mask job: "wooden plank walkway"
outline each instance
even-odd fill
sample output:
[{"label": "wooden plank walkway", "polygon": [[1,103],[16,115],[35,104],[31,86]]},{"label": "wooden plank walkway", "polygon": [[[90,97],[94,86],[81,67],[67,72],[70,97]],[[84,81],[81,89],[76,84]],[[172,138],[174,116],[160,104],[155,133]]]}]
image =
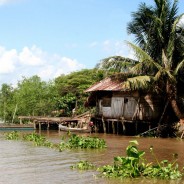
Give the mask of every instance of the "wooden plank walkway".
[{"label": "wooden plank walkway", "polygon": [[41,131],[41,125],[44,124],[48,127],[46,128],[49,129],[50,125],[50,124],[54,124],[58,126],[63,123],[67,123],[76,122],[74,123],[83,122],[81,121],[85,122],[89,121],[91,116],[89,112],[85,112],[87,113],[83,113],[83,114],[72,117],[53,117],[37,116],[20,116],[18,117],[20,121],[20,125],[22,125],[24,120],[26,120],[32,122],[34,126],[34,128],[35,130],[38,124],[38,126]]}]

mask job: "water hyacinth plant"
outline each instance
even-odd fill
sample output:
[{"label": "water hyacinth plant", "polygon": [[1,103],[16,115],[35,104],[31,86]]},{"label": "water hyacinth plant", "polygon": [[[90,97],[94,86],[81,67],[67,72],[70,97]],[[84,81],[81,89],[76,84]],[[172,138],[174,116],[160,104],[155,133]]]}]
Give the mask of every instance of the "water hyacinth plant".
[{"label": "water hyacinth plant", "polygon": [[70,148],[68,149],[77,148],[83,148],[88,149],[86,148],[94,149],[98,149],[107,147],[106,144],[105,140],[99,138],[93,137],[91,137],[87,136],[89,137],[80,136],[75,134],[71,134],[68,140],[69,141],[62,142],[59,144],[59,148],[61,152],[63,149]]},{"label": "water hyacinth plant", "polygon": [[45,137],[36,133],[26,134],[18,134],[18,132],[14,131],[7,134],[6,135],[6,139],[12,140],[16,140],[21,139],[19,140],[34,142],[32,143],[36,146],[44,146],[46,147],[59,149],[59,151],[61,151],[67,148],[68,149],[77,148],[81,148],[88,149],[86,148],[95,149],[105,148],[106,146],[106,142],[102,139],[101,139],[94,137],[88,137],[81,136],[74,134],[68,134],[68,139],[65,137],[63,137],[62,142],[58,144],[55,144],[46,139]]},{"label": "water hyacinth plant", "polygon": [[74,166],[73,164],[70,168],[72,169],[85,170],[95,169],[96,168],[94,164],[93,166],[93,164],[88,162],[89,161],[81,161],[77,162]]},{"label": "water hyacinth plant", "polygon": [[5,137],[7,140],[18,140],[20,137],[19,133],[17,131],[13,131],[11,132],[6,134]]},{"label": "water hyacinth plant", "polygon": [[155,158],[156,164],[151,163],[147,163],[147,162],[144,158],[145,152],[137,149],[138,142],[136,141],[130,141],[130,142],[127,148],[126,147],[126,152],[127,156],[123,157],[119,156],[118,157],[114,157],[114,163],[111,167],[111,165],[106,165],[98,168],[97,170],[101,172],[103,177],[114,178],[130,178],[145,177],[150,178],[167,179],[169,180],[181,178],[183,175],[182,171],[179,170],[176,157],[173,158],[175,159],[171,162],[167,161],[169,160],[164,160],[160,162],[158,160],[155,155],[153,151],[153,147],[150,148],[150,151],[153,157]]},{"label": "water hyacinth plant", "polygon": [[54,144],[47,140],[46,139],[45,137],[35,133],[30,133],[32,134],[27,134],[23,135],[23,140],[29,141],[33,142],[35,146],[41,146],[50,147],[50,148],[54,147]]},{"label": "water hyacinth plant", "polygon": [[51,142],[47,140],[46,139],[45,137],[35,133],[27,134],[20,134],[16,131],[12,131],[12,132],[7,133],[5,137],[6,137],[7,140],[20,140],[34,142],[32,143],[36,146],[43,146],[52,148],[56,146]]}]

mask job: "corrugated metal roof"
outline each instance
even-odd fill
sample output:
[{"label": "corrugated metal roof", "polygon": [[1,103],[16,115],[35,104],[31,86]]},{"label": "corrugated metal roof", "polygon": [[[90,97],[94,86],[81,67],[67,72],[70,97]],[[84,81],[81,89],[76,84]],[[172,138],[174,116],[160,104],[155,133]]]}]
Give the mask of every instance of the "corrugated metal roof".
[{"label": "corrugated metal roof", "polygon": [[105,79],[93,85],[84,91],[87,92],[102,91],[125,91],[128,90],[124,88],[123,85],[124,82],[121,82],[117,80],[113,80],[110,78],[105,78]]}]

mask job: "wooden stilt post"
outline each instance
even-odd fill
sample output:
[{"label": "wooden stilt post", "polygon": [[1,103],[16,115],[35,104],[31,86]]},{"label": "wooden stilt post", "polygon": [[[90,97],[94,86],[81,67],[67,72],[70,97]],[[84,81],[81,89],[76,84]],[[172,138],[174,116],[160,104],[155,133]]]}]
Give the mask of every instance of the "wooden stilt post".
[{"label": "wooden stilt post", "polygon": [[151,130],[151,122],[149,122],[149,130]]},{"label": "wooden stilt post", "polygon": [[41,122],[39,122],[39,130],[41,130]]},{"label": "wooden stilt post", "polygon": [[102,120],[104,133],[108,133],[106,131],[106,127],[105,122],[102,116]]},{"label": "wooden stilt post", "polygon": [[22,118],[20,118],[20,124],[22,124]]},{"label": "wooden stilt post", "polygon": [[117,121],[117,136],[119,133],[119,121]]},{"label": "wooden stilt post", "polygon": [[124,135],[126,131],[126,128],[124,122],[125,121],[122,121],[123,133]]},{"label": "wooden stilt post", "polygon": [[50,125],[49,121],[47,125],[47,130],[49,130]]},{"label": "wooden stilt post", "polygon": [[33,121],[34,129],[36,129],[36,120]]},{"label": "wooden stilt post", "polygon": [[115,121],[113,119],[112,124],[113,135],[114,133],[115,135],[115,124],[114,126]]},{"label": "wooden stilt post", "polygon": [[100,128],[97,128],[97,121],[95,121],[94,124],[94,130],[96,134],[98,132],[96,131]]},{"label": "wooden stilt post", "polygon": [[110,123],[108,119],[107,122],[107,133],[110,133],[110,128],[109,123]]},{"label": "wooden stilt post", "polygon": [[135,121],[135,133],[137,136],[137,121]]}]

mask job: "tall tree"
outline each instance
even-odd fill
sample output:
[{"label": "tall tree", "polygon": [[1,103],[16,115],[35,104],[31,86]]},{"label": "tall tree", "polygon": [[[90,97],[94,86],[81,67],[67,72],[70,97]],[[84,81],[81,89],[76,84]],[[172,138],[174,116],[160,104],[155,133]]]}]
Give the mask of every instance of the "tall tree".
[{"label": "tall tree", "polygon": [[71,113],[73,108],[76,108],[77,113],[81,113],[86,110],[84,107],[84,103],[86,100],[87,94],[83,93],[85,92],[83,91],[96,82],[101,80],[104,76],[104,72],[99,70],[97,71],[94,69],[84,69],[80,71],[73,72],[67,75],[62,75],[56,78],[55,81],[55,87],[58,93],[58,94],[55,99],[57,103],[56,103],[58,108],[64,108],[67,112],[68,116]]},{"label": "tall tree", "polygon": [[29,78],[23,78],[23,80],[18,82],[18,84],[17,88],[14,89],[14,98],[16,102],[18,105],[18,109],[17,113],[20,115],[42,115],[50,114],[50,113],[54,108],[54,100],[53,102],[54,91],[52,85],[52,84],[41,81],[40,77],[36,76],[33,76]]},{"label": "tall tree", "polygon": [[3,119],[4,122],[8,122],[9,120],[9,123],[12,119],[13,109],[14,111],[15,106],[15,102],[13,100],[13,87],[10,85],[6,84],[2,84],[0,91],[0,118]]}]

